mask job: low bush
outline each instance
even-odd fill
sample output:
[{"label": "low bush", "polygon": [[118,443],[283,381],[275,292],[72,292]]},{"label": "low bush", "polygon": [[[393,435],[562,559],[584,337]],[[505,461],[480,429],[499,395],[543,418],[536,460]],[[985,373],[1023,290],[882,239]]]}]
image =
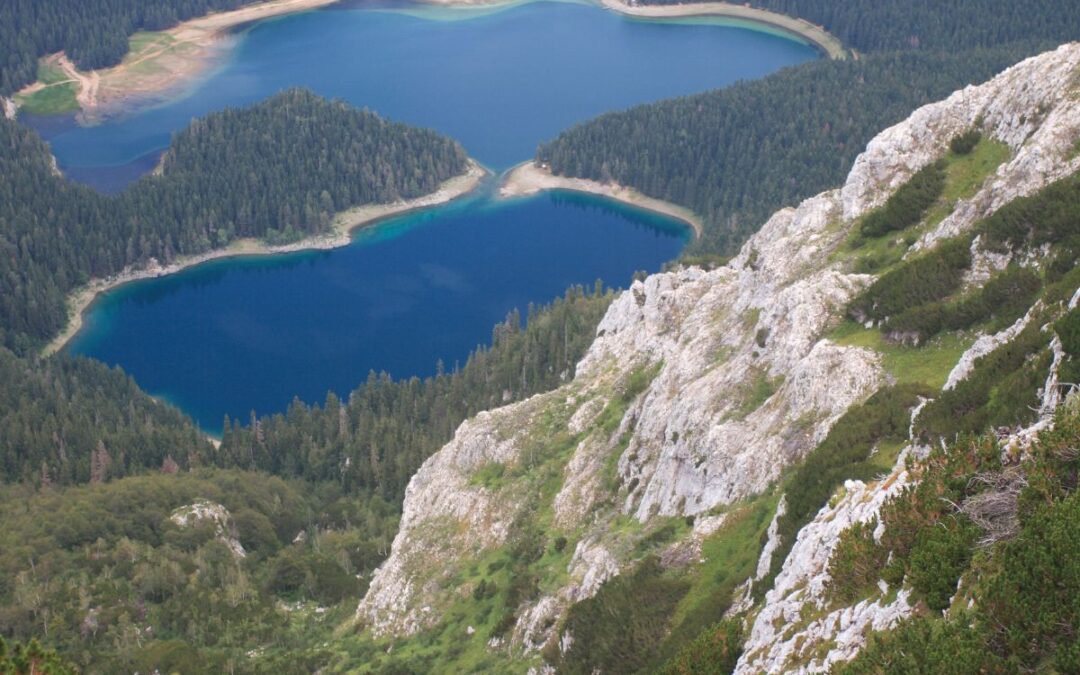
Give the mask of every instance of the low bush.
[{"label": "low bush", "polygon": [[998,251],[1015,251],[1025,247],[1034,247],[1065,241],[1080,234],[1080,177],[1070,176],[1047,187],[1034,195],[1014,200],[1000,209],[984,221],[980,228],[986,238],[987,245]]},{"label": "low bush", "polygon": [[912,307],[889,319],[883,327],[887,334],[902,338],[910,336],[920,343],[943,331],[963,330],[992,319],[991,332],[1005,327],[1024,314],[1031,305],[1041,286],[1039,275],[1031,269],[1013,266],[989,280],[983,287],[969,296],[950,302],[935,302]]},{"label": "low bush", "polygon": [[919,222],[927,210],[941,195],[945,188],[946,170],[944,161],[938,161],[918,171],[888,199],[884,205],[868,214],[864,219],[860,227],[860,234],[867,238],[876,238],[892,232],[902,230]]},{"label": "low bush", "polygon": [[970,241],[966,238],[956,238],[942,243],[928,253],[915,258],[876,280],[872,285],[850,304],[849,313],[853,319],[861,323],[870,320],[880,321],[899,314],[910,308],[941,300],[952,294],[960,287],[964,273],[971,265]]},{"label": "low bush", "polygon": [[877,519],[862,523],[857,523],[843,532],[830,558],[828,566],[829,578],[828,591],[836,599],[851,605],[870,589],[874,588],[888,559],[888,551],[875,542],[873,534],[878,525]]},{"label": "low bush", "polygon": [[620,575],[605,583],[594,597],[573,605],[568,613],[565,628],[575,639],[568,651],[555,655],[555,666],[560,673],[589,675],[594,672],[617,673],[632,673],[647,667],[653,658],[653,649],[668,631],[670,618],[675,608],[690,586],[687,581],[666,576],[657,559],[650,555],[633,572]]},{"label": "low bush", "polygon": [[696,675],[702,673],[709,673],[715,675],[726,675],[733,671],[741,654],[744,637],[742,619],[728,619],[714,625],[705,631],[695,640],[684,647],[667,663],[659,671],[658,675]]},{"label": "low bush", "polygon": [[920,396],[930,396],[932,391],[919,385],[901,385],[880,390],[862,404],[851,409],[836,422],[823,442],[809,454],[788,482],[785,493],[787,510],[778,520],[779,548],[774,554],[769,576],[761,583],[755,584],[755,593],[760,596],[767,590],[791,548],[797,533],[827,502],[836,489],[847,479],[868,479],[881,472],[880,468],[872,466],[866,461],[872,449],[880,443],[899,442],[906,438],[910,421],[910,411],[918,402]]},{"label": "low bush", "polygon": [[1046,376],[1050,363],[1049,345],[1050,337],[1042,332],[1038,321],[1033,321],[1016,338],[976,361],[970,374],[953,388],[942,392],[940,396],[923,408],[915,423],[916,435],[926,443],[940,438],[950,440],[960,433],[981,433],[992,427],[1018,424],[1032,419],[1039,404],[1038,391]]},{"label": "low bush", "polygon": [[950,141],[949,148],[955,155],[964,156],[970,154],[982,139],[982,133],[975,129],[972,129],[956,136]]}]

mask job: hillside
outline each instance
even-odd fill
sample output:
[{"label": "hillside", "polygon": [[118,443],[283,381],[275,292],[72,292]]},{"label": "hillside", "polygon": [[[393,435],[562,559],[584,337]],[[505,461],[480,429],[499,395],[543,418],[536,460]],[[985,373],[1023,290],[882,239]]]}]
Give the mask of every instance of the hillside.
[{"label": "hillside", "polygon": [[[714,657],[745,672],[824,668],[853,657],[871,631],[944,607],[940,588],[961,576],[979,533],[965,524],[964,537],[940,542],[959,551],[956,564],[925,576],[921,521],[908,521],[902,564],[875,585],[879,568],[860,564],[866,583],[830,595],[838,539],[847,552],[873,529],[844,534],[848,525],[873,519],[887,499],[935,472],[942,451],[926,454],[957,437],[1005,427],[999,447],[1015,458],[1052,419],[1080,346],[1075,340],[1077,199],[1080,46],[1069,45],[1017,65],[983,85],[962,90],[874,137],[841,186],[776,213],[729,264],[711,271],[690,267],[651,276],[616,298],[570,383],[550,393],[475,416],[419,470],[406,491],[401,527],[356,614],[364,633],[341,651],[371,668],[438,668],[443,672],[554,666],[558,672],[627,672],[668,666],[681,673],[693,660]],[[996,657],[1021,658],[1015,647],[994,642]]]},{"label": "hillside", "polygon": [[[143,393],[130,378],[97,362],[60,355],[32,362],[0,349],[0,511],[5,514],[0,544],[0,639],[14,639],[13,658],[32,650],[37,637],[87,674],[157,669],[169,672],[307,672],[330,661],[329,640],[352,615],[373,569],[385,558],[397,526],[404,487],[418,466],[451,437],[456,426],[478,411],[552,389],[571,376],[614,293],[597,289],[572,288],[548,306],[529,306],[527,326],[516,310],[493,329],[492,346],[476,350],[462,367],[427,378],[396,379],[374,373],[343,400],[330,393],[321,407],[294,402],[286,413],[226,426],[221,445],[212,445],[180,411]],[[177,524],[174,513],[206,515]]]}]

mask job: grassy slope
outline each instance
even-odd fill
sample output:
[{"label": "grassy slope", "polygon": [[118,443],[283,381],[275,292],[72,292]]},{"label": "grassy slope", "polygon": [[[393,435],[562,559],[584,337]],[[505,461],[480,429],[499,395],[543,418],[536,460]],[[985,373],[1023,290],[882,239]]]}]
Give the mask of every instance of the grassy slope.
[{"label": "grassy slope", "polygon": [[46,59],[42,59],[39,63],[38,72],[38,81],[43,87],[27,95],[16,95],[15,100],[24,112],[34,115],[50,115],[61,114],[77,110],[79,106],[76,97],[78,92],[76,83],[69,78],[60,68]]}]

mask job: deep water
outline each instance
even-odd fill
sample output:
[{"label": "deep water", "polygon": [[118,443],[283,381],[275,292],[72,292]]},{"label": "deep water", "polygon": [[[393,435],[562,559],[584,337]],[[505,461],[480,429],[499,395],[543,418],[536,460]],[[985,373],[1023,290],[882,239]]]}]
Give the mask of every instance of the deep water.
[{"label": "deep water", "polygon": [[[672,220],[588,196],[559,193],[508,202],[494,201],[490,187],[473,197],[426,212],[404,216],[361,233],[351,246],[333,251],[215,261],[170,277],[129,284],[98,299],[69,350],[124,367],[147,391],[178,404],[209,431],[219,431],[223,417],[283,411],[295,395],[306,402],[320,402],[329,389],[345,395],[374,369],[400,377],[432,375],[440,358],[448,369],[489,338],[492,326],[513,309],[549,302],[571,284],[628,285],[634,270],[655,271],[680,252],[687,230]],[[625,19],[591,5],[535,2],[497,11],[415,8],[326,10],[265,21],[243,31],[226,62],[180,97],[89,128],[56,120],[29,120],[49,138],[61,167],[72,178],[113,193],[153,166],[172,134],[206,112],[257,101],[281,89],[299,85],[409,123],[433,127],[460,140],[472,156],[498,172],[531,156],[537,144],[576,122],[608,110],[754,78],[815,57],[814,49],[772,34],[711,23],[658,23]]]}]

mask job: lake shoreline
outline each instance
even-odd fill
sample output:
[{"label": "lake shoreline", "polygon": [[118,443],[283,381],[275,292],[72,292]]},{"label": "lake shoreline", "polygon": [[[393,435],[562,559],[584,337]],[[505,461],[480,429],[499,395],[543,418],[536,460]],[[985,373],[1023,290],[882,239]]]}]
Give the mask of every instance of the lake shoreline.
[{"label": "lake shoreline", "polygon": [[[183,22],[163,31],[146,34],[148,43],[130,51],[119,65],[89,72],[77,71],[62,53],[45,58],[57,58],[76,87],[77,118],[81,123],[89,124],[164,97],[189,85],[218,64],[231,47],[228,38],[233,29],[265,19],[319,9],[335,4],[341,0],[273,0],[229,11],[213,13]],[[658,21],[714,17],[734,19],[768,27],[814,46],[831,59],[845,58],[847,52],[840,41],[822,28],[800,18],[726,2],[704,2],[673,5],[633,5],[621,0],[590,0],[599,6],[626,17]],[[479,7],[499,7],[520,4],[522,0],[420,0],[422,4],[448,8],[475,9]],[[42,87],[42,82],[34,82],[15,94],[13,104]]]},{"label": "lake shoreline", "polygon": [[563,190],[603,197],[678,220],[690,228],[695,238],[702,237],[704,225],[700,217],[691,210],[673,203],[647,196],[634,189],[614,183],[602,183],[586,179],[557,176],[546,169],[537,166],[530,160],[517,165],[511,169],[502,177],[498,192],[500,199],[510,199],[534,195],[544,191]]},{"label": "lake shoreline", "polygon": [[137,281],[168,276],[211,261],[235,257],[279,255],[306,251],[329,250],[350,245],[354,231],[376,225],[387,219],[446,204],[474,192],[490,172],[471,158],[464,173],[444,181],[436,191],[415,199],[386,204],[371,204],[352,208],[336,214],[331,231],[291,243],[277,246],[252,238],[234,240],[228,247],[193,255],[179,257],[165,266],[153,258],[147,265],[137,268],[130,267],[112,276],[94,280],[70,293],[67,298],[68,320],[64,329],[41,350],[41,355],[47,357],[63,349],[83,327],[85,314],[99,296],[120,286]]},{"label": "lake shoreline", "polygon": [[823,28],[804,19],[753,7],[726,2],[696,2],[672,5],[652,5],[630,4],[621,0],[598,0],[602,7],[629,17],[660,20],[664,19],[717,17],[742,20],[767,26],[804,40],[818,49],[831,59],[845,59],[848,53],[841,41]]},{"label": "lake shoreline", "polygon": [[[265,19],[319,9],[334,4],[340,0],[272,0],[228,11],[212,13],[185,21],[162,31],[141,33],[150,38],[148,43],[130,51],[118,65],[91,71],[78,71],[62,52],[44,57],[56,60],[75,85],[78,107],[74,111],[82,123],[91,123],[145,101],[169,95],[209,71],[230,48],[226,39],[234,28]],[[28,96],[41,87],[41,82],[35,82],[15,93],[13,100]]]}]

